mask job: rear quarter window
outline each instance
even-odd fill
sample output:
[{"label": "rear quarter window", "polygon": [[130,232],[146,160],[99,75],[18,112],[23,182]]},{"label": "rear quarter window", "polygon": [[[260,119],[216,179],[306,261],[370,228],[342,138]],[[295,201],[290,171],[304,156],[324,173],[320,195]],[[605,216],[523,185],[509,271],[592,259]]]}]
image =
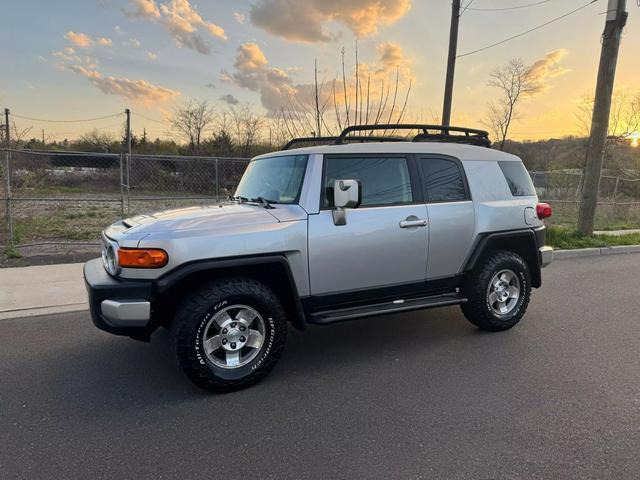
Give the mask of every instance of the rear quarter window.
[{"label": "rear quarter window", "polygon": [[499,161],[498,163],[506,180],[510,190],[513,196],[535,196],[536,194],[535,188],[528,172],[522,163],[518,161]]}]

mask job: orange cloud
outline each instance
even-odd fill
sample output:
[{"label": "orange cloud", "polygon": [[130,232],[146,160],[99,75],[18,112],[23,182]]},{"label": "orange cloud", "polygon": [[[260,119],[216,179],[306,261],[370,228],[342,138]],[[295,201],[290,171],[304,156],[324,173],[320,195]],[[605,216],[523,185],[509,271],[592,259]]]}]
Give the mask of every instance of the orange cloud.
[{"label": "orange cloud", "polygon": [[118,78],[110,76],[106,77],[96,70],[93,70],[80,65],[70,65],[68,69],[85,77],[105,94],[118,95],[142,104],[147,105],[171,100],[182,94],[178,91],[152,84],[143,80],[132,80],[125,78]]},{"label": "orange cloud", "polygon": [[111,47],[113,43],[113,42],[110,38],[106,37],[97,37],[96,40],[96,42],[98,45]]},{"label": "orange cloud", "polygon": [[132,12],[126,12],[129,16],[145,18],[159,18],[160,14],[159,10],[154,0],[133,0],[133,3],[136,9]]},{"label": "orange cloud", "polygon": [[378,74],[385,74],[394,73],[398,71],[405,81],[413,78],[413,75],[411,71],[411,60],[405,55],[403,50],[398,44],[391,42],[386,42],[378,45],[377,50],[379,57],[379,66],[376,72]]},{"label": "orange cloud", "polygon": [[266,57],[260,48],[258,44],[250,42],[239,46],[234,66],[239,70],[246,73],[258,71],[263,68],[268,64]]},{"label": "orange cloud", "polygon": [[329,22],[333,21],[345,24],[357,37],[368,37],[377,34],[379,27],[393,23],[403,17],[411,7],[411,0],[259,0],[257,4],[252,5],[250,13],[251,22],[270,33],[292,41],[309,42],[329,41],[331,37],[325,30],[325,25]]},{"label": "orange cloud", "polygon": [[65,38],[67,39],[76,46],[80,48],[88,48],[93,45],[93,41],[89,35],[82,33],[78,33],[70,31],[65,34]]},{"label": "orange cloud", "polygon": [[541,59],[533,63],[528,72],[528,76],[532,81],[540,83],[542,89],[547,87],[546,83],[550,79],[562,76],[572,71],[559,65],[559,63],[570,53],[565,49],[557,49],[550,52]]},{"label": "orange cloud", "polygon": [[125,14],[129,16],[160,23],[172,37],[178,46],[192,49],[207,55],[211,53],[211,46],[200,31],[206,32],[207,36],[226,41],[227,37],[223,28],[202,18],[188,0],[172,0],[168,3],[163,3],[158,6],[154,0],[131,0],[135,8],[132,12],[125,10]]},{"label": "orange cloud", "polygon": [[262,106],[271,112],[278,111],[287,105],[290,97],[296,93],[288,74],[281,69],[269,67],[267,59],[257,43],[249,42],[243,44],[238,47],[234,64],[235,69],[234,73],[222,72],[223,80],[253,91],[259,92]]}]

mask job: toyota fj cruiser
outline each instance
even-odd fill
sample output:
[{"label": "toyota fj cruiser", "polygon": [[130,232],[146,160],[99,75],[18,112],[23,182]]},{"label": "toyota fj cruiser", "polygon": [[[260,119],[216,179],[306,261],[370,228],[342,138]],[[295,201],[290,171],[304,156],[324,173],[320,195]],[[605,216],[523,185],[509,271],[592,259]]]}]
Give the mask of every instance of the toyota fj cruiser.
[{"label": "toyota fj cruiser", "polygon": [[[552,214],[549,205],[539,203],[531,180],[519,157],[490,149],[487,132],[472,129],[423,125],[368,125],[347,127],[339,137],[295,139],[279,152],[258,156],[250,161],[233,197],[225,204],[181,209],[131,217],[109,226],[102,234],[103,258],[87,262],[84,271],[94,325],[110,333],[147,341],[158,326],[170,327],[174,335],[178,360],[187,377],[200,387],[224,392],[252,385],[271,371],[284,348],[288,323],[302,331],[307,324],[323,324],[384,314],[460,304],[466,319],[483,330],[500,331],[514,327],[525,313],[532,289],[541,286],[541,268],[552,261],[552,249],[546,246],[543,218]],[[419,132],[415,137],[372,135],[379,128],[392,132],[410,128]],[[313,144],[304,148],[290,148],[301,143]]]}]

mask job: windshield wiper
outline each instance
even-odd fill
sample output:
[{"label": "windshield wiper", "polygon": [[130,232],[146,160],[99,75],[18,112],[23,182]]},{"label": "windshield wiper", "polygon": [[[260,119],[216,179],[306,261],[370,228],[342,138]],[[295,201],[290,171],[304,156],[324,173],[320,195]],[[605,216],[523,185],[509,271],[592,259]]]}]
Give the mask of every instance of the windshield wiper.
[{"label": "windshield wiper", "polygon": [[271,206],[272,202],[273,204],[277,204],[279,202],[275,201],[266,199],[261,196],[257,196],[259,197],[253,198],[249,201],[262,204],[268,209],[275,208]]},{"label": "windshield wiper", "polygon": [[229,196],[230,200],[239,202],[240,203],[257,203],[262,205],[268,209],[275,208],[270,204],[276,204],[279,202],[275,201],[266,199],[264,197],[260,196],[250,199],[246,197],[242,196]]}]

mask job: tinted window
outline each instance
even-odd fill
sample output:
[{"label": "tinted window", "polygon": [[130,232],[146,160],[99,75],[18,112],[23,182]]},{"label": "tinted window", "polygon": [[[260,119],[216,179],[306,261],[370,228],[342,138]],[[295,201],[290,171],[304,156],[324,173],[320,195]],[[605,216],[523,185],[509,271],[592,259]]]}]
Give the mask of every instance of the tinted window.
[{"label": "tinted window", "polygon": [[536,195],[536,191],[530,176],[523,164],[518,161],[500,161],[499,165],[504,175],[513,196],[529,196]]},{"label": "tinted window", "polygon": [[460,167],[457,163],[451,160],[432,158],[422,158],[421,161],[424,178],[424,190],[428,203],[464,201],[469,199]]},{"label": "tinted window", "polygon": [[364,158],[351,157],[347,158],[325,158],[324,189],[323,207],[333,207],[333,189],[336,180],[345,180],[350,179],[360,181],[362,192],[362,206],[403,204],[413,202],[410,177],[406,159],[398,157],[370,157]]}]

